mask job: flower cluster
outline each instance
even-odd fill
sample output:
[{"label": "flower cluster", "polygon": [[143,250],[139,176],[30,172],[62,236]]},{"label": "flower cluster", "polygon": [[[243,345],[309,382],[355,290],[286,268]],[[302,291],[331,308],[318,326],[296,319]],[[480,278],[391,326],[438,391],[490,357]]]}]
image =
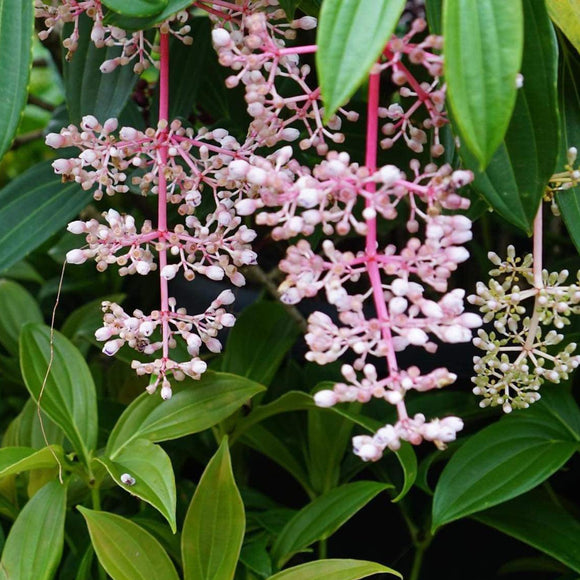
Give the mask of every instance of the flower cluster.
[{"label": "flower cluster", "polygon": [[[80,22],[81,15],[85,15],[93,21],[90,36],[91,40],[97,48],[108,47],[119,47],[121,53],[117,57],[104,61],[101,66],[101,72],[106,73],[112,72],[118,66],[123,66],[132,63],[135,73],[140,74],[152,65],[157,66],[158,62],[151,55],[159,51],[159,47],[155,45],[144,31],[137,31],[129,34],[121,28],[110,24],[105,24],[103,10],[100,0],[60,0],[49,2],[42,0],[35,0],[35,17],[44,20],[45,29],[38,33],[41,40],[45,40],[54,29],[68,23],[72,23],[72,31],[62,42],[68,52],[66,57],[69,61],[78,47]],[[187,11],[180,11],[157,25],[163,34],[171,34],[186,44],[192,44],[192,38],[188,35],[191,29],[187,22],[189,15]]]},{"label": "flower cluster", "polygon": [[508,413],[515,409],[526,408],[540,398],[539,389],[545,380],[556,383],[567,379],[569,375],[580,363],[580,355],[574,355],[577,345],[572,342],[563,346],[564,335],[557,332],[570,323],[569,315],[580,313],[580,278],[576,284],[565,285],[569,275],[567,270],[549,273],[546,269],[534,277],[534,257],[529,253],[523,259],[517,256],[513,246],[509,246],[505,261],[494,253],[489,253],[489,259],[497,267],[490,271],[491,280],[487,286],[481,282],[477,284],[476,295],[469,297],[469,301],[480,307],[484,322],[493,322],[494,331],[480,329],[473,343],[485,352],[484,356],[474,358],[475,375],[472,380],[475,384],[474,393],[483,397],[479,406],[502,406],[504,412]]}]

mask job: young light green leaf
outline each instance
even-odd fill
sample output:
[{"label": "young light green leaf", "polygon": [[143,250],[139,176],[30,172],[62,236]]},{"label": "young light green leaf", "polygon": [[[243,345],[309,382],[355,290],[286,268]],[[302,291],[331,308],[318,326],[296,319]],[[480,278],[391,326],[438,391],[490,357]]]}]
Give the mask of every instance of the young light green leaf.
[{"label": "young light green leaf", "polygon": [[258,302],[245,309],[231,331],[226,344],[222,366],[223,371],[245,376],[267,386],[274,376],[283,359],[299,334],[299,330],[295,322],[281,304],[273,302]]},{"label": "young light green leaf", "polygon": [[501,505],[477,514],[474,518],[479,521],[532,546],[558,560],[580,574],[580,554],[578,548],[580,544],[580,522],[564,509],[560,503],[549,493],[541,487]]},{"label": "young light green leaf", "polygon": [[532,0],[522,0],[523,10],[525,16],[524,49],[521,72],[523,76],[523,87],[518,90],[515,108],[504,141],[494,154],[489,165],[484,173],[478,173],[478,162],[471,151],[459,119],[455,119],[461,130],[460,137],[464,145],[459,149],[467,167],[473,170],[475,175],[474,187],[498,213],[511,222],[529,233],[546,185],[554,170],[557,161],[559,138],[559,122],[557,96],[557,75],[558,49],[554,32],[543,3]]},{"label": "young light green leaf", "polygon": [[433,508],[433,531],[444,524],[483,510],[516,497],[537,486],[560,468],[577,449],[580,437],[557,410],[558,406],[540,401],[534,408],[513,417],[507,417],[473,435],[453,456],[443,471],[435,489]]},{"label": "young light green leaf", "polygon": [[[559,101],[561,121],[561,134],[560,157],[557,171],[562,171],[567,163],[567,152],[570,147],[580,148],[580,58],[562,42],[559,76]],[[556,200],[568,232],[578,251],[580,252],[580,186],[556,193]]]},{"label": "young light green leaf", "polygon": [[23,508],[13,525],[6,541],[0,564],[0,579],[5,580],[51,580],[60,561],[64,542],[64,527],[66,507],[66,487],[56,481],[47,484],[34,495]]},{"label": "young light green leaf", "polygon": [[49,162],[43,162],[34,166],[12,181],[0,191],[0,272],[4,271],[38,247],[52,235],[59,230],[88,203],[89,197],[75,181],[62,185],[60,177],[55,175]]},{"label": "young light green leaf", "polygon": [[116,514],[105,512],[95,511],[79,506],[78,509],[86,520],[92,543],[100,563],[113,580],[149,580],[153,579],[174,580],[179,580],[176,570],[168,555],[156,539],[149,533],[133,522]]},{"label": "young light green leaf", "polygon": [[156,445],[145,439],[135,439],[111,456],[98,458],[118,485],[130,493],[149,503],[158,510],[168,521],[173,532],[176,533],[176,497],[175,478],[170,458],[160,446]]},{"label": "young light green leaf", "polygon": [[324,119],[326,123],[341,105],[349,99],[368,76],[372,66],[377,60],[394,31],[405,5],[405,0],[325,0],[322,5],[317,33],[317,43],[316,64],[324,106]]},{"label": "young light green leaf", "polygon": [[21,116],[27,101],[28,83],[32,62],[32,44],[34,33],[34,8],[32,2],[15,2],[11,0],[0,0],[0,68],[3,77],[0,86],[0,159],[10,146],[19,124]]},{"label": "young light green leaf", "polygon": [[[22,374],[29,392],[37,403],[41,397],[41,408],[64,432],[76,451],[87,464],[89,460],[90,452],[96,448],[98,423],[95,386],[88,365],[76,347],[56,330],[53,335],[53,342],[51,346],[51,329],[47,326],[35,323],[29,323],[23,327],[20,338],[20,353]],[[51,357],[51,349],[53,355],[50,370],[47,376],[47,371]]]},{"label": "young light green leaf", "polygon": [[443,12],[443,25],[445,64],[445,76],[448,88],[449,104],[465,142],[473,153],[482,170],[487,166],[504,137],[516,102],[516,76],[519,71],[523,52],[523,12],[521,0],[490,0],[484,3],[477,0],[445,0]]},{"label": "young light green leaf", "polygon": [[24,447],[8,447],[0,449],[0,478],[34,469],[42,469],[55,467],[58,463],[63,461],[63,452],[61,447],[56,446],[46,447],[40,450]]},{"label": "young light green leaf", "polygon": [[315,542],[329,537],[357,512],[381,492],[391,487],[390,485],[367,481],[358,481],[337,487],[315,499],[298,512],[288,523],[276,539],[272,548],[272,558],[277,568],[282,567],[294,554]]},{"label": "young light green leaf", "polygon": [[125,0],[102,0],[103,5],[115,12],[128,17],[144,18],[154,16],[162,12],[168,6],[168,0],[132,0],[128,2]]},{"label": "young light green leaf", "polygon": [[185,580],[233,580],[243,540],[245,528],[244,506],[233,476],[227,440],[223,439],[218,450],[205,469],[187,512],[182,533],[182,552],[184,575]]},{"label": "young light green leaf", "polygon": [[546,5],[549,12],[550,16],[555,23],[562,31],[580,54],[580,4],[575,0],[546,0]]},{"label": "young light green leaf", "polygon": [[400,573],[392,569],[377,563],[373,562],[358,560],[340,559],[328,559],[307,563],[284,570],[268,578],[268,580],[327,580],[331,578],[334,580],[358,580],[376,574],[389,573],[402,579],[404,577]]},{"label": "young light green leaf", "polygon": [[258,393],[264,391],[264,387],[248,379],[227,373],[206,372],[200,381],[185,381],[174,386],[172,398],[165,402],[158,396],[145,393],[132,402],[123,413],[117,422],[108,440],[106,452],[109,456],[113,456],[134,439],[144,438],[154,442],[159,442],[178,438],[210,428],[233,413]]},{"label": "young light green leaf", "polygon": [[0,279],[0,302],[3,308],[2,316],[0,318],[0,342],[10,354],[14,355],[18,353],[18,342],[20,331],[23,325],[29,322],[43,322],[42,314],[36,301],[33,297],[24,287],[17,283],[4,279]]},{"label": "young light green leaf", "polygon": [[93,115],[102,123],[112,117],[118,117],[129,99],[137,78],[131,65],[117,67],[112,72],[105,74],[101,73],[100,67],[104,62],[120,55],[120,47],[109,47],[97,48],[90,38],[93,21],[85,15],[81,15],[79,19],[79,35],[78,46],[73,58],[63,64],[64,84],[70,123],[79,124],[83,115]]}]

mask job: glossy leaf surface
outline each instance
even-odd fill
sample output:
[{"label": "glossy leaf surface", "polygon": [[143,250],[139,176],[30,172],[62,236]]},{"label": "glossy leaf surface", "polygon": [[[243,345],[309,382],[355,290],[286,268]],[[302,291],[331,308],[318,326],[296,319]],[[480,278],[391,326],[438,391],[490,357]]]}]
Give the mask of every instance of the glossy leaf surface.
[{"label": "glossy leaf surface", "polygon": [[270,577],[268,580],[327,580],[331,578],[334,580],[358,580],[376,574],[382,574],[387,573],[398,577],[403,578],[401,574],[394,570],[378,563],[358,560],[338,559],[328,559],[311,562],[282,571]]}]

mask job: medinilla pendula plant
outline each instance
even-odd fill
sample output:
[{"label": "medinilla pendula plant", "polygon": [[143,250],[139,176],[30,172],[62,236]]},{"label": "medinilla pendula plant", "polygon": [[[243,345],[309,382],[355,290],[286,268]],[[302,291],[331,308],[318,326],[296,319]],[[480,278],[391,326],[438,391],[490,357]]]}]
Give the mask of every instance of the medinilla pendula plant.
[{"label": "medinilla pendula plant", "polygon": [[580,173],[576,148],[580,144],[580,12],[572,0],[23,0],[0,3],[1,132],[0,249],[0,373],[2,387],[0,467],[0,577],[11,579],[353,580],[388,575],[413,580],[447,578],[574,578],[580,571],[577,487],[580,414],[574,391],[580,306]]}]

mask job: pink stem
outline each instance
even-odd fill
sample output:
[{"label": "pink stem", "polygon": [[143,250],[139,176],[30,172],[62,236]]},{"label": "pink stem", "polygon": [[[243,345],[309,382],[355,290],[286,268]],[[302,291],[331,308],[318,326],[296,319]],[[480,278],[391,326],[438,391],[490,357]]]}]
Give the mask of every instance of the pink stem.
[{"label": "pink stem", "polygon": [[[392,340],[391,331],[389,325],[389,317],[383,291],[379,267],[377,260],[377,216],[366,219],[367,229],[365,251],[367,259],[366,266],[373,292],[373,296],[377,315],[381,323],[382,333],[383,338],[387,344],[387,352],[386,356],[389,374],[396,374],[398,366]],[[369,80],[369,91],[367,115],[366,149],[365,164],[371,174],[376,171],[377,155],[379,94],[380,84],[380,73],[371,73]],[[376,184],[371,181],[365,186],[365,190],[373,194],[376,190]],[[369,195],[365,201],[366,208],[372,208],[372,201]]]},{"label": "pink stem", "polygon": [[543,288],[542,271],[542,258],[543,240],[542,213],[543,205],[541,202],[538,211],[534,220],[533,229],[533,268],[534,286],[537,290]]},{"label": "pink stem", "polygon": [[[160,83],[159,122],[165,125],[160,134],[161,144],[158,151],[159,168],[158,173],[158,221],[159,239],[163,243],[167,233],[167,186],[165,172],[168,156],[168,148],[166,136],[167,131],[169,104],[169,39],[168,34],[161,34],[160,43]],[[160,275],[160,286],[163,342],[163,357],[164,361],[168,358],[170,333],[168,318],[169,308],[168,281]],[[159,267],[160,273],[167,264],[167,250],[164,248],[159,251]]]},{"label": "pink stem", "polygon": [[276,56],[281,56],[289,54],[306,54],[313,53],[317,51],[317,45],[304,45],[306,46],[291,47],[280,49],[276,51]]}]

